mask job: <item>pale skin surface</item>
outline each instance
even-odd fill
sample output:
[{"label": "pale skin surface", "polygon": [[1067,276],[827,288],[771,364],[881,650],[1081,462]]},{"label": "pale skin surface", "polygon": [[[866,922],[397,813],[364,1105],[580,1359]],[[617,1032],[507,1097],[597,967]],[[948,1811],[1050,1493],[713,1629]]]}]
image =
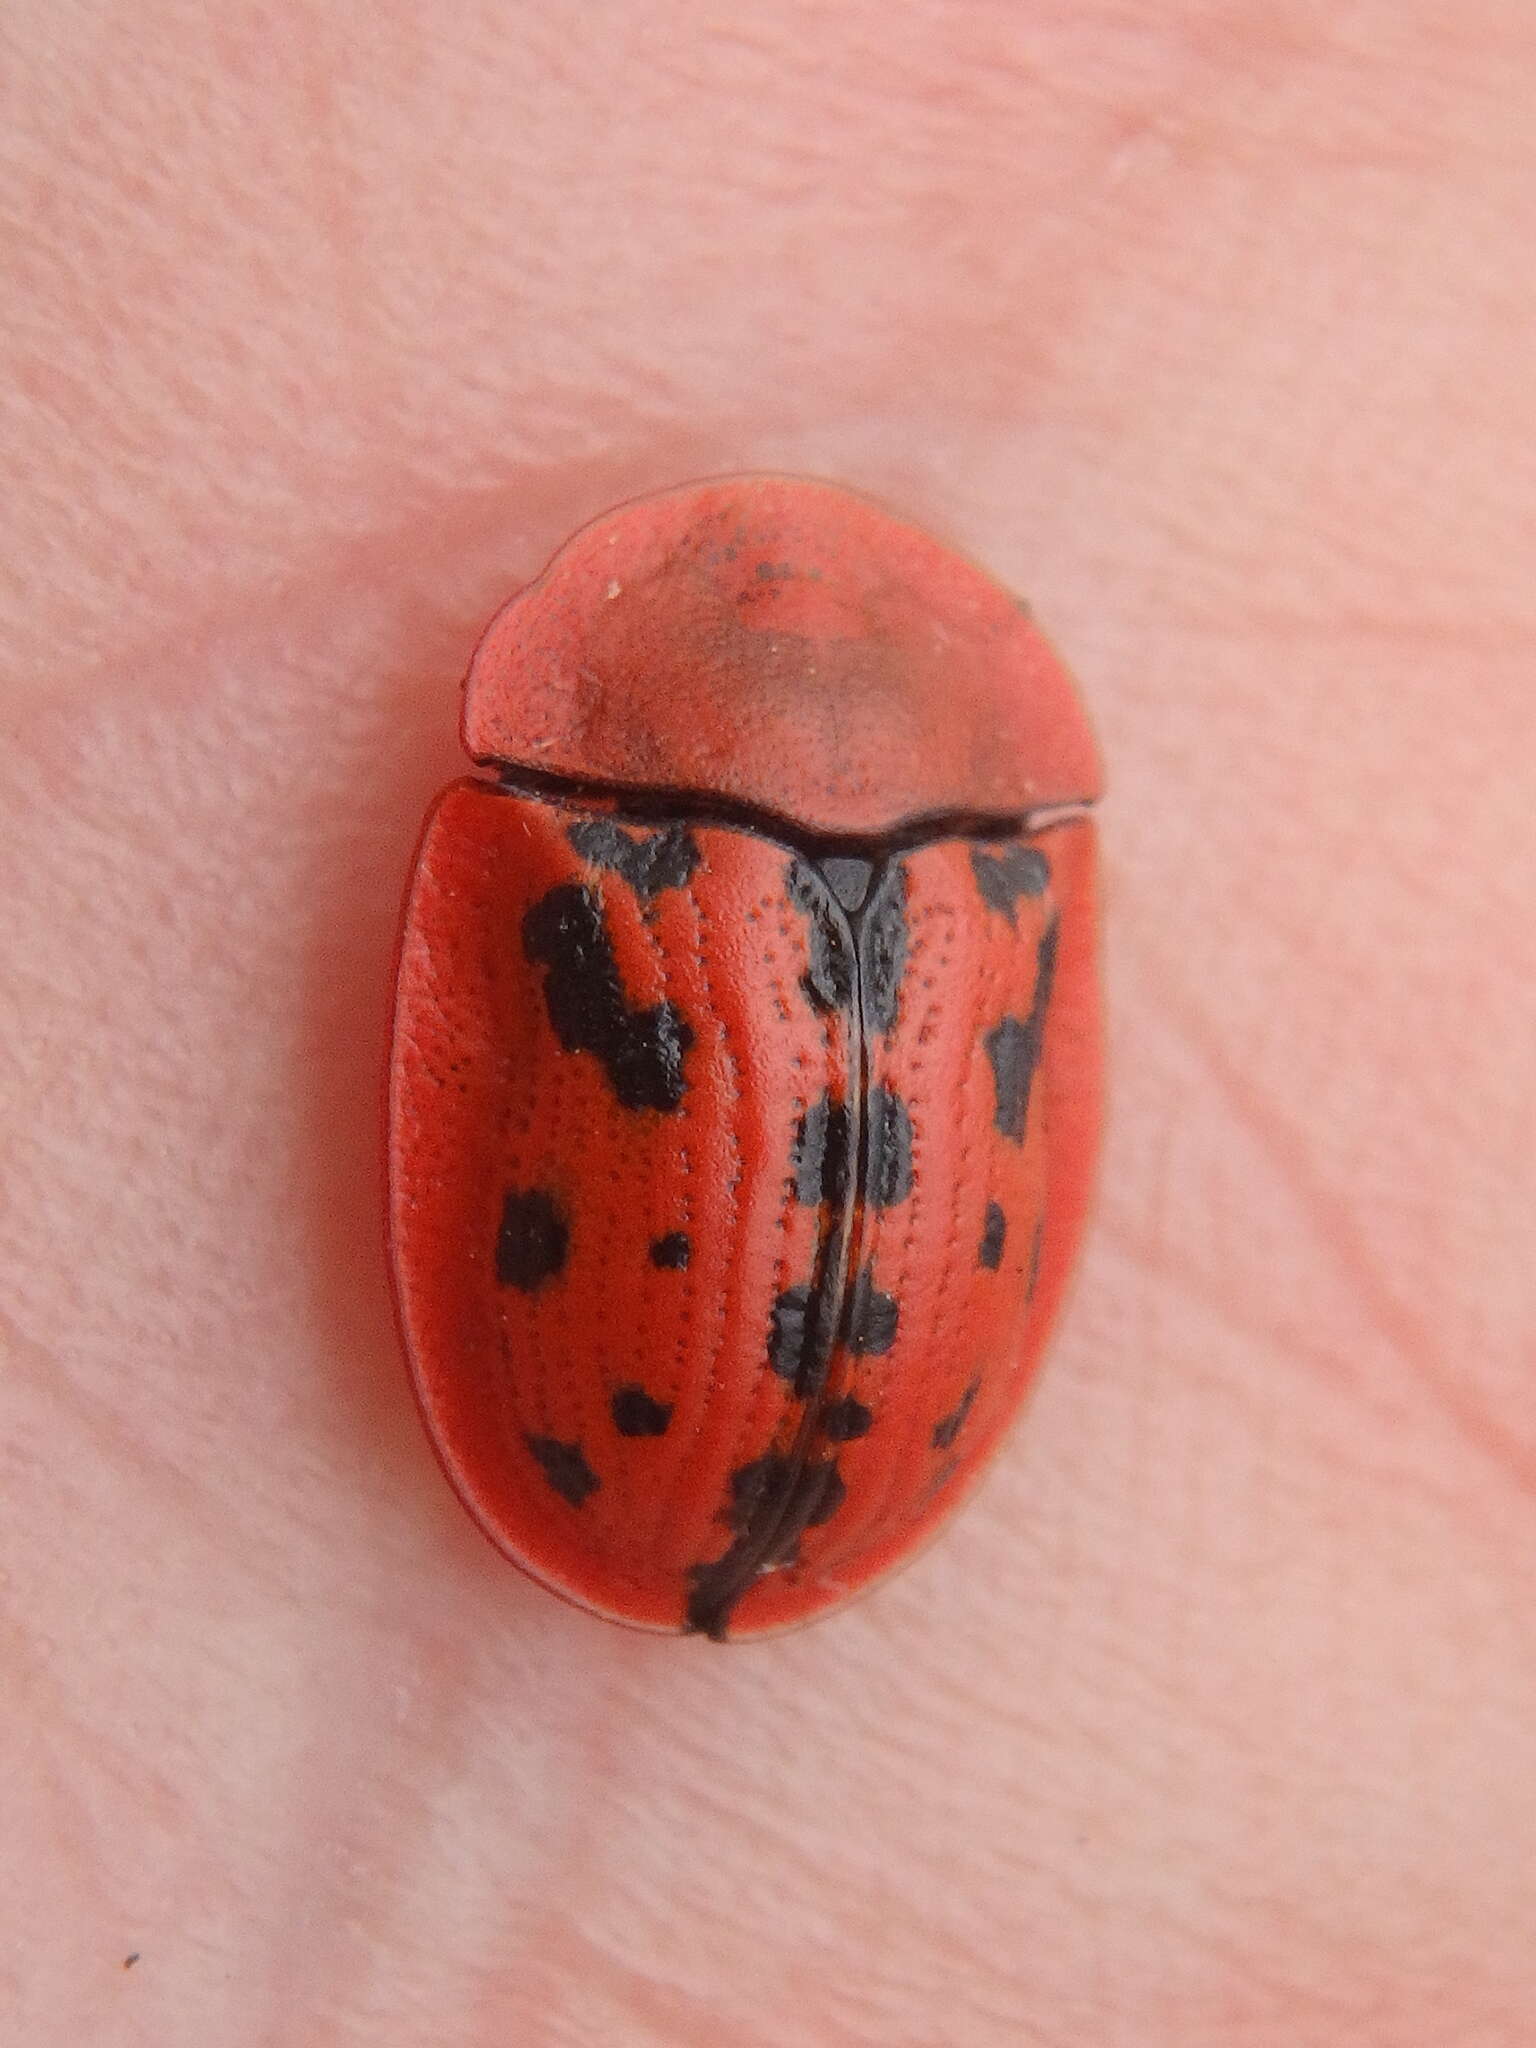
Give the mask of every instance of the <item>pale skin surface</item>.
[{"label": "pale skin surface", "polygon": [[[417,2044],[749,2048],[1514,2048],[1536,2030],[1536,1286],[1533,531],[1536,18],[1522,0],[896,6],[32,4],[5,19],[3,843],[4,1852],[0,1877],[0,2033],[27,2048],[417,2048]],[[1052,1363],[1020,1434],[964,1521],[899,1582],[817,1631],[740,1651],[629,1636],[558,1606],[486,1548],[441,1482],[410,1408],[387,1307],[378,1224],[376,1090],[397,893],[425,800],[456,769],[455,689],[477,627],[576,523],[635,491],[744,466],[839,476],[951,536],[1024,591],[1078,670],[1106,743],[1113,1108],[1097,1223]]]}]

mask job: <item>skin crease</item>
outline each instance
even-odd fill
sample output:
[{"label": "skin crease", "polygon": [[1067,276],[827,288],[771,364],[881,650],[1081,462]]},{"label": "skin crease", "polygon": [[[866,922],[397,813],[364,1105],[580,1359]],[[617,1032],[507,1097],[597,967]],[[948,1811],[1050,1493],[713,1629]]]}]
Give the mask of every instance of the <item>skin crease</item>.
[{"label": "skin crease", "polygon": [[[5,497],[0,1016],[6,1854],[0,1866],[0,2011],[28,2045],[731,2044],[731,2048],[1493,2048],[1529,2042],[1536,2013],[1533,1289],[1536,1171],[1532,268],[1536,19],[1521,0],[1217,0],[624,7],[33,0],[7,12],[3,139]],[[1080,675],[1104,740],[1113,1101],[1098,1216],[1070,1310],[1026,1422],[965,1517],[901,1579],[817,1630],[739,1651],[625,1635],[557,1605],[492,1554],[444,1487],[410,1406],[386,1300],[379,1230],[377,1095],[398,892],[427,797],[454,772],[457,678],[489,611],[581,521],[635,491],[747,466],[840,477],[946,535],[1026,593]]]}]

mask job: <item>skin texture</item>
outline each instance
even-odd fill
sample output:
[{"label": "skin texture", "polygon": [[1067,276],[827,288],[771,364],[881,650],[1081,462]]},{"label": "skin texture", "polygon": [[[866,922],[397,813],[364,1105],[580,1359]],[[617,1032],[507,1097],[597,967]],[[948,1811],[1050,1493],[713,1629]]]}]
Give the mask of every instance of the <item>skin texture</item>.
[{"label": "skin texture", "polygon": [[[205,2044],[1074,2048],[1516,2048],[1536,2014],[1532,1274],[1536,1205],[1532,646],[1533,16],[1521,0],[939,6],[244,6],[32,0],[7,11],[4,44],[5,747],[0,757],[5,1763],[0,2011],[29,2048]],[[1082,679],[1105,743],[1112,1107],[1097,1221],[1068,1317],[1022,1432],[964,1519],[899,1581],[820,1630],[738,1650],[630,1636],[563,1607],[504,1566],[443,1485],[410,1405],[383,1286],[377,1114],[391,944],[408,854],[428,796],[457,771],[456,679],[486,617],[580,520],[633,492],[741,466],[838,475],[952,539],[1026,593]]]}]

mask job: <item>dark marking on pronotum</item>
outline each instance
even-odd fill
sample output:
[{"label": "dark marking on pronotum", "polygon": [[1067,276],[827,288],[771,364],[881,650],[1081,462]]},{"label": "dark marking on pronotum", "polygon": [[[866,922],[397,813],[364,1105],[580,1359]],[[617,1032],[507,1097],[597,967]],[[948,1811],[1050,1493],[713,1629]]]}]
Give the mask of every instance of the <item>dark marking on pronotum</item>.
[{"label": "dark marking on pronotum", "polygon": [[504,1196],[495,1249],[495,1272],[498,1283],[532,1293],[563,1270],[570,1240],[567,1222],[554,1197],[546,1189],[508,1190]]},{"label": "dark marking on pronotum", "polygon": [[906,913],[906,869],[901,861],[893,861],[882,870],[859,921],[859,939],[863,1012],[867,1031],[889,1034],[897,1022],[900,989],[908,958],[908,933]]},{"label": "dark marking on pronotum", "polygon": [[978,1263],[981,1267],[996,1271],[1000,1266],[1007,1233],[1007,1218],[1001,1206],[995,1201],[987,1205],[984,1227],[978,1251]]},{"label": "dark marking on pronotum", "polygon": [[995,1121],[999,1133],[1017,1143],[1024,1142],[1032,1085],[1043,1042],[1045,1022],[1054,978],[1058,927],[1053,919],[1042,935],[1037,951],[1037,973],[1033,1003],[1027,1019],[1007,1015],[986,1035],[985,1045],[993,1070],[996,1096]]},{"label": "dark marking on pronotum", "polygon": [[820,1419],[822,1431],[831,1442],[846,1442],[861,1438],[868,1433],[873,1421],[872,1411],[854,1396],[846,1396],[828,1405],[822,1412]]},{"label": "dark marking on pronotum", "polygon": [[809,1314],[812,1289],[803,1285],[788,1289],[778,1296],[771,1310],[768,1353],[772,1369],[781,1378],[798,1383],[814,1349],[810,1341]]},{"label": "dark marking on pronotum", "polygon": [[732,1607],[757,1575],[793,1561],[804,1530],[826,1523],[842,1504],[847,1492],[835,1458],[801,1464],[785,1453],[770,1452],[730,1474],[729,1497],[718,1519],[738,1533],[726,1552],[712,1563],[694,1566],[689,1573],[691,1589],[686,1608],[687,1627],[723,1641]]},{"label": "dark marking on pronotum", "polygon": [[859,1272],[850,1295],[846,1339],[849,1350],[858,1355],[882,1355],[890,1350],[895,1340],[899,1319],[899,1305],[895,1298],[875,1287],[871,1268],[866,1266]]},{"label": "dark marking on pronotum", "polygon": [[128,1954],[123,1959],[122,1968],[126,1970],[135,1966],[140,1959],[141,1952],[136,1951]]},{"label": "dark marking on pronotum", "polygon": [[654,1240],[649,1247],[650,1262],[657,1268],[667,1270],[682,1270],[688,1267],[691,1255],[691,1240],[686,1232],[674,1231]]},{"label": "dark marking on pronotum", "polygon": [[846,1009],[851,1002],[854,983],[854,968],[849,944],[850,934],[827,882],[811,863],[796,856],[790,863],[786,880],[787,893],[794,906],[806,915],[808,922],[809,964],[801,983],[814,1008],[824,1012]]},{"label": "dark marking on pronotum", "polygon": [[693,1031],[675,1005],[666,1001],[644,1010],[631,1009],[624,992],[599,896],[592,890],[575,883],[555,886],[529,908],[522,923],[523,946],[529,960],[546,968],[545,997],[551,1025],[565,1050],[590,1052],[600,1061],[619,1102],[627,1109],[678,1110],[685,1090],[684,1059],[693,1042]]},{"label": "dark marking on pronotum", "polygon": [[685,824],[678,822],[636,834],[606,816],[575,821],[566,832],[572,848],[591,865],[616,873],[649,904],[664,890],[686,886],[700,862],[699,847]]},{"label": "dark marking on pronotum", "polygon": [[1026,1288],[1026,1299],[1032,1299],[1038,1282],[1045,1226],[1045,1218],[1042,1214],[1037,1221],[1033,1235]]},{"label": "dark marking on pronotum", "polygon": [[527,1448],[539,1465],[551,1488],[574,1507],[580,1507],[600,1483],[578,1444],[564,1442],[550,1437],[530,1434],[524,1440]]},{"label": "dark marking on pronotum", "polygon": [[998,856],[974,845],[970,853],[971,866],[984,903],[1005,915],[1011,924],[1016,924],[1017,903],[1021,897],[1038,898],[1044,894],[1050,882],[1050,867],[1046,856],[1036,848],[1024,845],[1014,845]]},{"label": "dark marking on pronotum", "polygon": [[621,1435],[628,1437],[659,1437],[665,1434],[673,1414],[673,1404],[659,1402],[638,1385],[621,1387],[612,1397],[611,1412],[615,1427]]},{"label": "dark marking on pronotum", "polygon": [[969,1414],[980,1388],[980,1380],[973,1380],[968,1386],[956,1407],[936,1423],[932,1432],[932,1443],[935,1450],[948,1451],[954,1443]]},{"label": "dark marking on pronotum", "polygon": [[847,1104],[825,1093],[800,1117],[793,1145],[792,1167],[796,1200],[806,1206],[841,1205],[848,1188],[850,1120]]},{"label": "dark marking on pronotum", "polygon": [[913,1135],[910,1115],[902,1099],[886,1087],[878,1086],[870,1092],[868,1111],[869,1172],[867,1193],[869,1201],[877,1208],[888,1208],[905,1200],[913,1188]]}]

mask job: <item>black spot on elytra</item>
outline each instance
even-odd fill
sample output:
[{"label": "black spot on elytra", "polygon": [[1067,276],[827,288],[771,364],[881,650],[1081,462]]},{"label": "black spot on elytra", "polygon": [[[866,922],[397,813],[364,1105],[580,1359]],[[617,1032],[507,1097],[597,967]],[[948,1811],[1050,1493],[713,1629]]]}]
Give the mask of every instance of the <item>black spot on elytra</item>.
[{"label": "black spot on elytra", "polygon": [[1037,982],[1034,1008],[1043,1015],[1048,1007],[1054,981],[1058,953],[1059,921],[1053,914],[1042,934],[1037,949]]},{"label": "black spot on elytra", "polygon": [[1054,919],[1043,933],[1037,951],[1037,972],[1034,999],[1028,1018],[1006,1016],[985,1038],[985,1046],[993,1068],[996,1095],[995,1124],[1002,1135],[1020,1144],[1024,1138],[1033,1079],[1039,1059],[1056,963],[1057,927]]},{"label": "black spot on elytra", "polygon": [[798,1384],[808,1363],[810,1346],[809,1315],[811,1292],[808,1286],[795,1286],[778,1295],[771,1312],[769,1336],[769,1362],[777,1376]]},{"label": "black spot on elytra", "polygon": [[498,1283],[532,1293],[564,1268],[570,1239],[567,1222],[553,1195],[543,1189],[510,1190],[505,1194],[495,1249],[495,1272]]},{"label": "black spot on elytra", "polygon": [[1035,1062],[1038,1055],[1038,1049],[1026,1022],[1008,1014],[985,1038],[986,1049],[993,1068],[995,1089],[995,1124],[1003,1136],[1022,1143]]},{"label": "black spot on elytra", "polygon": [[685,1626],[691,1632],[702,1634],[717,1642],[726,1641],[730,1612],[749,1584],[752,1568],[748,1561],[751,1547],[747,1540],[738,1538],[717,1561],[691,1567],[688,1574],[690,1589],[685,1608]]},{"label": "black spot on elytra", "polygon": [[956,1407],[935,1425],[932,1432],[932,1443],[935,1450],[948,1451],[954,1443],[971,1410],[980,1388],[980,1380],[973,1380],[965,1391]]},{"label": "black spot on elytra", "polygon": [[792,1152],[792,1167],[796,1200],[805,1206],[840,1205],[846,1196],[849,1174],[849,1112],[846,1104],[827,1093],[813,1103],[799,1120]]},{"label": "black spot on elytra", "polygon": [[809,965],[801,983],[814,1007],[824,1012],[846,1009],[852,1000],[854,973],[847,923],[840,914],[828,884],[813,866],[796,856],[789,865],[786,882],[789,899],[808,918]]},{"label": "black spot on elytra", "polygon": [[867,858],[848,856],[827,856],[819,863],[821,871],[841,906],[851,917],[864,903],[874,871],[874,863]]},{"label": "black spot on elytra", "polygon": [[836,1513],[846,1497],[846,1488],[836,1461],[810,1463],[803,1471],[794,1497],[795,1519],[801,1529],[823,1525]]},{"label": "black spot on elytra", "polygon": [[846,1491],[835,1460],[800,1465],[793,1457],[773,1451],[733,1471],[729,1479],[730,1497],[719,1518],[738,1532],[770,1519],[778,1519],[792,1505],[796,1510],[797,1531],[824,1523],[841,1503]]},{"label": "black spot on elytra", "polygon": [[847,1396],[827,1406],[820,1418],[823,1432],[829,1440],[836,1442],[852,1441],[863,1437],[869,1430],[873,1421],[872,1411],[855,1397]]},{"label": "black spot on elytra", "polygon": [[574,850],[591,865],[616,873],[648,903],[663,891],[687,885],[700,861],[699,848],[685,825],[678,823],[637,833],[621,826],[612,818],[600,816],[575,822],[568,828],[567,837]]},{"label": "black spot on elytra", "polygon": [[908,931],[906,913],[906,871],[901,861],[893,861],[882,871],[860,920],[859,935],[864,1018],[868,1031],[890,1034],[896,1024],[901,983],[908,959]]},{"label": "black spot on elytra", "polygon": [[687,1233],[675,1230],[653,1241],[649,1249],[649,1257],[652,1264],[659,1269],[680,1270],[688,1268],[691,1256],[691,1241]]},{"label": "black spot on elytra", "polygon": [[866,1265],[858,1274],[849,1301],[846,1342],[850,1351],[860,1355],[882,1355],[890,1350],[895,1340],[899,1319],[899,1305],[895,1298],[881,1291],[874,1285],[872,1269]]},{"label": "black spot on elytra", "polygon": [[672,1404],[658,1402],[642,1388],[632,1385],[619,1389],[612,1398],[611,1413],[616,1428],[621,1435],[628,1437],[658,1437],[665,1434],[673,1414]]},{"label": "black spot on elytra", "polygon": [[908,1198],[913,1185],[913,1135],[910,1115],[903,1101],[892,1091],[879,1085],[871,1091],[868,1104],[869,1130],[869,1162],[868,1199],[877,1208],[889,1208]]},{"label": "black spot on elytra", "polygon": [[954,1479],[962,1461],[957,1455],[951,1454],[942,1457],[932,1471],[925,1493],[930,1500],[945,1488]]},{"label": "black spot on elytra", "polygon": [[978,1265],[996,1271],[1000,1266],[1006,1238],[1007,1220],[1005,1213],[999,1203],[991,1202],[987,1207],[984,1228],[978,1251]]},{"label": "black spot on elytra", "polygon": [[600,1483],[578,1445],[539,1435],[526,1435],[525,1443],[552,1489],[573,1506],[580,1507],[591,1493],[598,1489]]},{"label": "black spot on elytra", "polygon": [[732,1608],[759,1575],[793,1560],[804,1530],[826,1523],[842,1504],[847,1492],[835,1459],[800,1464],[787,1454],[772,1452],[737,1469],[730,1477],[729,1498],[718,1519],[739,1533],[721,1559],[691,1568],[686,1615],[688,1628],[723,1641]]},{"label": "black spot on elytra", "polygon": [[984,902],[1007,917],[1010,923],[1016,923],[1016,908],[1020,897],[1037,898],[1044,894],[1050,882],[1050,867],[1046,856],[1035,847],[1014,844],[998,856],[979,846],[972,846],[970,857],[975,879]]},{"label": "black spot on elytra", "polygon": [[[810,963],[802,983],[814,1007],[821,1011],[844,1010],[850,1005],[857,980],[861,990],[865,1029],[888,1034],[896,1023],[900,988],[908,957],[905,867],[899,860],[878,868],[863,858],[830,856],[816,865],[798,857],[791,862],[787,877],[789,900],[807,916]],[[860,965],[855,977],[854,948]]]},{"label": "black spot on elytra", "polygon": [[619,1102],[628,1109],[677,1110],[685,1091],[684,1058],[693,1042],[693,1031],[674,1004],[665,1001],[646,1010],[631,1009],[624,992],[599,896],[577,883],[554,887],[530,907],[523,921],[523,946],[529,960],[546,968],[545,997],[551,1025],[565,1050],[590,1052],[600,1061]]},{"label": "black spot on elytra", "polygon": [[1033,1235],[1027,1280],[1026,1299],[1032,1298],[1038,1281],[1045,1225],[1045,1219],[1043,1215],[1037,1220]]}]

